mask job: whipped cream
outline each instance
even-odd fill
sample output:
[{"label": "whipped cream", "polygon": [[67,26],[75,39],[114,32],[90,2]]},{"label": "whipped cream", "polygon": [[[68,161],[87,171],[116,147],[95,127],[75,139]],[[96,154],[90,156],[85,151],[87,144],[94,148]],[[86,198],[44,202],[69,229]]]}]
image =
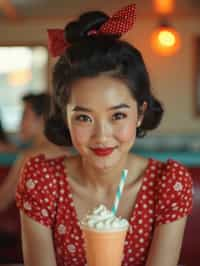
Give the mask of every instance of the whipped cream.
[{"label": "whipped cream", "polygon": [[104,205],[101,205],[96,208],[90,213],[85,217],[81,223],[82,226],[86,227],[100,231],[111,231],[115,230],[124,229],[128,228],[129,224],[127,220],[120,217],[116,217],[111,211],[107,209]]}]

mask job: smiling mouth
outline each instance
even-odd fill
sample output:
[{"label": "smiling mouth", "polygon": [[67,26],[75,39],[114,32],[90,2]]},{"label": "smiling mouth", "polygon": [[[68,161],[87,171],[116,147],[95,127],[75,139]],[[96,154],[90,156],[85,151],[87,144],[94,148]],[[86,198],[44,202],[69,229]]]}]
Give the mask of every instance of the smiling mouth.
[{"label": "smiling mouth", "polygon": [[107,156],[111,154],[115,148],[116,147],[111,147],[113,148],[91,148],[92,151],[98,156]]}]

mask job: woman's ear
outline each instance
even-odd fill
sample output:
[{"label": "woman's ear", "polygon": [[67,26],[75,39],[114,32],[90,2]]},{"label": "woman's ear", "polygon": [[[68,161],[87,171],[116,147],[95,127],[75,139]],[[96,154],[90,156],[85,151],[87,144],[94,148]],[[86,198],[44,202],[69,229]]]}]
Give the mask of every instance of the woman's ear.
[{"label": "woman's ear", "polygon": [[147,110],[148,104],[145,100],[142,105],[139,107],[138,115],[137,126],[136,124],[137,128],[140,127],[144,118],[145,111]]}]

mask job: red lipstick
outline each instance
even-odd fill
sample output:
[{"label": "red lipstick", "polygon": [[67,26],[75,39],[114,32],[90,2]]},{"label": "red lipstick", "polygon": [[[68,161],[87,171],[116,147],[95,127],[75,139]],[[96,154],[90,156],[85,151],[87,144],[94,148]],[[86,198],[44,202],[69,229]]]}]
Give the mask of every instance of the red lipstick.
[{"label": "red lipstick", "polygon": [[98,156],[107,156],[111,154],[113,152],[114,148],[93,148],[92,151]]}]

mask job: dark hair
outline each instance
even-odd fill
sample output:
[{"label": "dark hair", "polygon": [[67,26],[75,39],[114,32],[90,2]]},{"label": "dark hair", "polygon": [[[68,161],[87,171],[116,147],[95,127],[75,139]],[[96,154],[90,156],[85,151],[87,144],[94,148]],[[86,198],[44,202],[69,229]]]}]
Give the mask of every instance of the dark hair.
[{"label": "dark hair", "polygon": [[35,94],[30,93],[28,94],[27,94],[22,97],[22,101],[25,103],[26,103],[30,104],[33,111],[37,116],[42,116],[46,117],[49,112],[50,106],[50,97],[47,93],[43,93]]},{"label": "dark hair", "polygon": [[[71,139],[65,122],[66,114],[66,104],[69,99],[71,88],[74,82],[84,77],[94,77],[103,73],[124,81],[129,88],[138,105],[138,110],[140,113],[140,108],[145,100],[148,104],[142,124],[137,130],[137,136],[140,137],[144,136],[148,130],[152,130],[158,126],[162,118],[163,110],[159,101],[152,95],[150,87],[150,79],[141,54],[137,49],[127,42],[119,39],[119,36],[106,34],[92,35],[88,36],[88,32],[92,30],[98,30],[101,25],[108,19],[108,16],[101,12],[96,11],[92,12],[88,12],[80,16],[79,20],[68,24],[65,29],[65,38],[71,45],[59,59],[55,65],[53,73],[53,104],[54,108],[49,119],[46,124],[46,135],[49,140],[59,145],[71,145]],[[59,138],[59,144],[57,141]]]}]

